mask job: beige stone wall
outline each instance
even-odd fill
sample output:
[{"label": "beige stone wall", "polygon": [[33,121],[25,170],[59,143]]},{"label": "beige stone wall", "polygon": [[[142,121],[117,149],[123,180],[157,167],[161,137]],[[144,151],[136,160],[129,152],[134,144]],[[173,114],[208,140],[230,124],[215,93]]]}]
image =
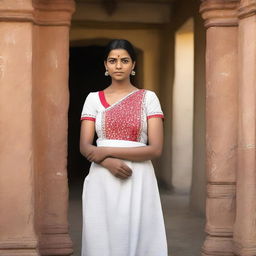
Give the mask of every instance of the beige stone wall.
[{"label": "beige stone wall", "polygon": [[174,5],[173,11],[174,31],[177,31],[188,18],[193,17],[194,21],[194,108],[193,131],[193,140],[192,183],[190,197],[190,201],[191,209],[201,215],[205,214],[206,183],[205,176],[205,100],[205,31],[202,19],[199,15],[199,11],[200,1],[198,0],[191,1],[181,0]]},{"label": "beige stone wall", "polygon": [[189,193],[191,184],[192,172],[192,159],[193,137],[193,102],[194,80],[194,58],[193,25],[193,19],[189,18],[175,34],[175,71],[173,91],[173,102],[172,121],[173,119],[172,144],[173,151],[172,157],[173,185],[176,191]]}]

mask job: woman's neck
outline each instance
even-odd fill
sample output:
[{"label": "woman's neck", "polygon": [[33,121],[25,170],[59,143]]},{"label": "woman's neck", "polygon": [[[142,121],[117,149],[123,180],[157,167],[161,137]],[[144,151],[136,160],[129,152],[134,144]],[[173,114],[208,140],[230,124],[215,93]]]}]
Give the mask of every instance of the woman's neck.
[{"label": "woman's neck", "polygon": [[131,81],[127,81],[128,80],[124,81],[112,81],[111,85],[108,88],[108,90],[112,91],[125,92],[133,90],[131,89],[136,89],[136,87],[129,82]]}]

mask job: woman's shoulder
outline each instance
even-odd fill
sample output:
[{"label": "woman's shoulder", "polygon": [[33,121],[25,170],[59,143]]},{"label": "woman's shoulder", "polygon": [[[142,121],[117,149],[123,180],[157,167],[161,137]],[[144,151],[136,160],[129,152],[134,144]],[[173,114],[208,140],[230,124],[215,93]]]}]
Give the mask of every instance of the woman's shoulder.
[{"label": "woman's shoulder", "polygon": [[87,97],[92,98],[96,98],[98,95],[99,91],[92,91],[88,93]]},{"label": "woman's shoulder", "polygon": [[91,104],[93,104],[91,103],[95,104],[99,101],[97,101],[98,97],[98,91],[91,91],[93,92],[89,92],[86,97],[85,101]]},{"label": "woman's shoulder", "polygon": [[152,95],[156,95],[156,92],[152,90],[148,89],[142,89],[147,93],[145,94]]},{"label": "woman's shoulder", "polygon": [[151,99],[158,98],[158,97],[155,91],[147,89],[144,89],[145,93],[145,95],[146,99],[150,100]]},{"label": "woman's shoulder", "polygon": [[99,91],[93,91],[89,92],[88,96],[90,94],[91,95],[95,95],[99,93]]}]

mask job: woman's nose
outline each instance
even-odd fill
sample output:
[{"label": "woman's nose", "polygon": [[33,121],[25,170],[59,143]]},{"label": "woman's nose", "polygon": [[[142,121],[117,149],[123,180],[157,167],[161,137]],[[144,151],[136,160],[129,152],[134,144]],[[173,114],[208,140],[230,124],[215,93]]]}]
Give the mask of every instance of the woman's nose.
[{"label": "woman's nose", "polygon": [[116,64],[117,68],[121,68],[121,61],[117,61],[117,66]]}]

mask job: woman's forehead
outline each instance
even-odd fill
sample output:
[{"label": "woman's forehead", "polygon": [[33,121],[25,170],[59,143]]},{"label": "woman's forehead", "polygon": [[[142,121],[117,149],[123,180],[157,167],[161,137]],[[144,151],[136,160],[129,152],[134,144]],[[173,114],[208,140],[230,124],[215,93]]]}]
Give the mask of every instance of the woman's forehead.
[{"label": "woman's forehead", "polygon": [[115,50],[111,50],[108,56],[108,58],[126,58],[124,57],[130,58],[130,56],[128,52],[124,49],[113,49]]}]

